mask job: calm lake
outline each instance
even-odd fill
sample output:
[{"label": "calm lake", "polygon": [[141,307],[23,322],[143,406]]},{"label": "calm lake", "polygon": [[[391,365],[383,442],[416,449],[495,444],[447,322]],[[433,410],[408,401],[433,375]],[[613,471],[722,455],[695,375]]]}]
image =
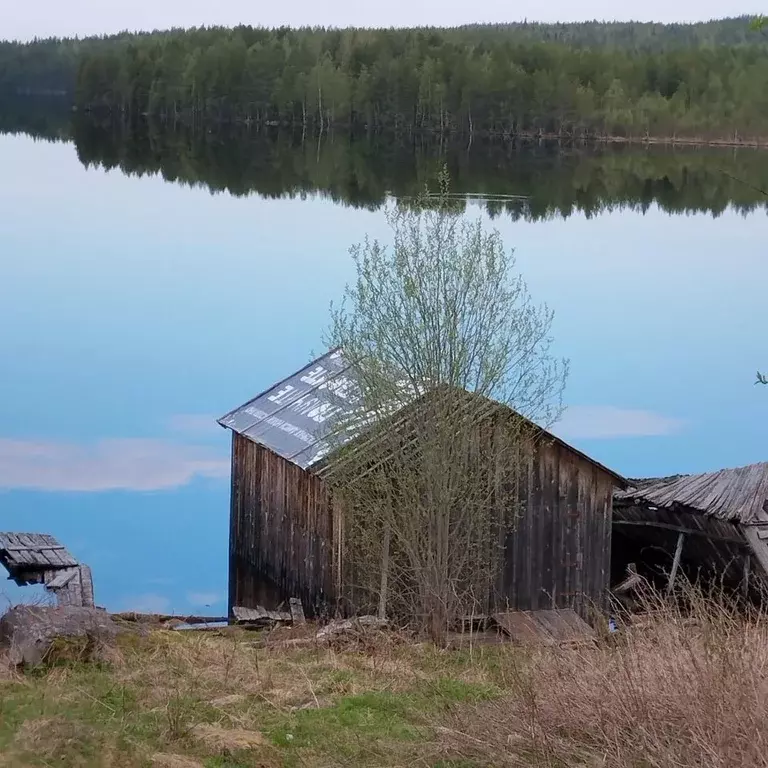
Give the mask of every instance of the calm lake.
[{"label": "calm lake", "polygon": [[[393,197],[413,195],[447,162],[456,192],[467,196],[466,216],[481,217],[501,232],[536,300],[552,306],[557,351],[571,360],[567,413],[556,432],[603,463],[630,477],[708,470],[765,460],[768,389],[753,385],[757,368],[768,369],[768,222],[765,197],[753,187],[768,187],[768,155],[750,151],[474,145],[336,137],[301,142],[300,137],[172,132],[98,125],[33,110],[22,116],[0,113],[0,241],[0,530],[51,532],[93,568],[97,602],[110,608],[205,613],[225,611],[229,489],[229,437],[214,419],[306,363],[321,347],[329,306],[353,274],[348,248],[366,236],[388,239],[384,208]],[[15,601],[23,593],[10,587],[1,593]]]}]

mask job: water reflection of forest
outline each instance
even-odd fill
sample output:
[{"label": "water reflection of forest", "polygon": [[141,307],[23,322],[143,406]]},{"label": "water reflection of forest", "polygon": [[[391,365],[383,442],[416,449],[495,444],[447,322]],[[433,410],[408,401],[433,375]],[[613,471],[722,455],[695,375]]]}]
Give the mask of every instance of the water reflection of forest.
[{"label": "water reflection of forest", "polygon": [[533,220],[570,215],[578,211],[591,215],[607,209],[626,207],[642,210],[654,204],[671,213],[703,211],[718,214],[730,205],[745,212],[766,205],[768,198],[762,190],[768,177],[768,151],[747,149],[736,150],[521,142],[489,143],[444,143],[413,137],[326,135],[319,141],[284,132],[260,133],[240,128],[213,132],[143,123],[130,126],[110,121],[96,122],[44,101],[24,102],[24,109],[0,109],[0,132],[19,132],[50,140],[74,141],[80,161],[87,166],[118,168],[128,175],[159,174],[168,181],[201,186],[235,195],[256,194],[267,197],[321,195],[348,205],[371,208],[381,206],[390,194],[400,198],[420,193],[444,163],[449,167],[454,191],[487,198],[485,204],[490,213]]}]

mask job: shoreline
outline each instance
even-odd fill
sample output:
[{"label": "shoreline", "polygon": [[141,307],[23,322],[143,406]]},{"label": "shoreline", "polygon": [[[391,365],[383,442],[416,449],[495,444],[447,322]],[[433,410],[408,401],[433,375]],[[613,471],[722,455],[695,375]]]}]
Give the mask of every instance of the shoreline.
[{"label": "shoreline", "polygon": [[[614,135],[558,133],[531,131],[505,132],[478,130],[470,132],[451,130],[442,131],[421,128],[395,129],[389,126],[375,127],[340,124],[325,126],[318,130],[316,125],[305,125],[274,121],[258,121],[250,118],[220,119],[209,119],[199,116],[180,115],[176,117],[143,113],[139,119],[173,128],[179,124],[188,128],[235,127],[244,127],[261,131],[273,129],[285,129],[318,140],[341,132],[349,136],[358,135],[428,136],[438,140],[451,139],[467,140],[469,148],[475,139],[501,142],[524,141],[566,142],[572,144],[614,144],[679,147],[768,149],[768,137],[740,139],[730,137],[708,138],[697,136],[626,136]],[[107,117],[124,122],[131,122],[134,118],[127,118],[118,111],[105,111],[73,107],[74,114]]]}]

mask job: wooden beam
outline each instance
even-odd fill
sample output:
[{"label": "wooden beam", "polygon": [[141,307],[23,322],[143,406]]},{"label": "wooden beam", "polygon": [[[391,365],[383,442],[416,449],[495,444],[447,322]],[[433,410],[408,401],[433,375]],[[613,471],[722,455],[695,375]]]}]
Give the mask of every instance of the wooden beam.
[{"label": "wooden beam", "polygon": [[757,532],[753,526],[744,526],[742,529],[746,539],[750,545],[753,553],[760,568],[756,571],[764,585],[768,585],[768,547],[765,542],[759,538]]},{"label": "wooden beam", "polygon": [[391,521],[388,514],[384,524],[384,532],[382,544],[380,581],[379,603],[378,608],[378,617],[383,620],[386,620],[387,610],[388,588],[389,565],[391,532]]},{"label": "wooden beam", "polygon": [[749,546],[746,540],[736,537],[730,537],[711,534],[703,530],[692,529],[684,526],[679,526],[672,524],[650,521],[637,521],[613,520],[611,525],[618,526],[626,526],[649,527],[672,531],[689,535],[697,535],[705,537],[715,541],[720,541],[735,544],[746,548]]},{"label": "wooden beam", "polygon": [[51,590],[57,590],[66,587],[69,583],[78,573],[78,569],[74,567],[58,571],[53,579],[45,584],[46,587]]},{"label": "wooden beam", "polygon": [[667,588],[667,594],[671,593],[673,589],[677,571],[679,567],[683,546],[686,534],[684,532],[680,532],[678,538],[675,552],[671,571],[669,577]]},{"label": "wooden beam", "polygon": [[743,567],[742,590],[743,597],[747,599],[749,595],[749,584],[750,572],[751,558],[750,554],[746,554],[743,559]]},{"label": "wooden beam", "polygon": [[297,598],[290,598],[289,603],[290,613],[294,626],[305,624],[305,617],[301,600]]}]

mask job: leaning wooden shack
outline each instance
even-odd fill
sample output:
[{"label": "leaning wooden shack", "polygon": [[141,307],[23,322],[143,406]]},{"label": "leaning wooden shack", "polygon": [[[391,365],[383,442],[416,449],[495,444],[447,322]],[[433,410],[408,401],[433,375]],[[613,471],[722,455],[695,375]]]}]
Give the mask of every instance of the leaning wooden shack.
[{"label": "leaning wooden shack", "polygon": [[[327,440],[328,416],[347,407],[349,394],[354,388],[350,367],[338,349],[326,354],[220,419],[219,423],[232,431],[232,463],[229,598],[230,616],[235,607],[255,608],[266,601],[270,589],[282,599],[299,597],[309,612],[351,613],[357,609],[355,591],[344,566],[348,553],[344,533],[344,507],[330,492],[323,475],[330,463]],[[561,440],[528,422],[541,436],[526,458],[526,471],[519,489],[517,521],[513,528],[507,528],[499,550],[498,576],[492,585],[482,585],[486,611],[573,608],[583,616],[605,605],[610,574],[611,513],[614,488],[626,486],[623,478]],[[502,521],[510,510],[500,507],[492,511]]]},{"label": "leaning wooden shack", "polygon": [[9,578],[19,586],[40,584],[56,598],[58,605],[68,606],[94,607],[94,596],[92,578],[89,566],[79,563],[62,544],[50,535],[35,533],[0,532],[0,563],[9,573]]},{"label": "leaning wooden shack", "polygon": [[616,494],[613,519],[613,561],[615,577],[620,577],[622,569],[632,564],[642,577],[671,589],[679,576],[684,575],[689,581],[743,593],[761,590],[768,586],[768,462],[708,473],[633,481],[629,488]]}]

